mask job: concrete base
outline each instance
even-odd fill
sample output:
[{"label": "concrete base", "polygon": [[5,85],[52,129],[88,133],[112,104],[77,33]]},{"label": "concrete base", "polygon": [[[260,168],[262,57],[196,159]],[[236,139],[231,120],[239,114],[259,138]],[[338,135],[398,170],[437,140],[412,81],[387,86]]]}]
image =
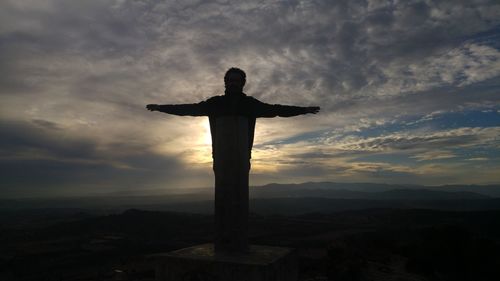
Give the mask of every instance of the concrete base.
[{"label": "concrete base", "polygon": [[167,253],[153,255],[152,258],[156,260],[156,281],[190,281],[195,280],[218,281],[297,281],[297,257],[295,251],[290,248],[250,245],[248,253],[244,254],[222,253],[214,253],[214,244],[203,244],[174,251]]}]

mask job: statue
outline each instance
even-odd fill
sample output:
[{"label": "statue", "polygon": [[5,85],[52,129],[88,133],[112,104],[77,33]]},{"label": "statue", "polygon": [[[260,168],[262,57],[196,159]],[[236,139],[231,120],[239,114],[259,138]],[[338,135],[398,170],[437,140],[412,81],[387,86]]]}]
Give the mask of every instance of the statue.
[{"label": "statue", "polygon": [[212,146],[213,168],[215,176],[215,250],[219,252],[246,252],[248,248],[248,179],[250,167],[251,151],[253,144],[256,118],[289,117],[310,113],[315,114],[319,112],[320,108],[316,106],[304,107],[264,103],[242,92],[246,81],[246,75],[244,71],[238,68],[230,68],[224,76],[225,90],[225,95],[212,97],[204,101],[193,104],[160,105],[156,104],[147,105],[148,110],[183,116],[208,116],[212,140]]}]

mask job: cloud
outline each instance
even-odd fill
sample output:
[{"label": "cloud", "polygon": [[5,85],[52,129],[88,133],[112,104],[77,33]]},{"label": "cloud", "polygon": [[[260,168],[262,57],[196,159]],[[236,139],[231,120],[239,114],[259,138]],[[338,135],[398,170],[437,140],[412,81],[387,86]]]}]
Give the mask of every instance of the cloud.
[{"label": "cloud", "polygon": [[366,151],[380,151],[403,150],[428,149],[437,149],[445,147],[460,148],[475,146],[490,146],[496,144],[497,135],[500,133],[500,127],[478,128],[473,128],[466,127],[457,129],[429,132],[424,131],[418,132],[402,132],[381,136],[368,138],[348,137],[336,143],[331,144],[341,150]]},{"label": "cloud", "polygon": [[[487,173],[488,169],[498,169],[498,162],[496,158],[475,157],[471,159],[487,161],[489,168],[470,166],[470,155],[480,155],[486,151],[497,151],[500,127],[462,127],[457,129],[437,130],[424,130],[420,128],[404,131],[397,130],[392,133],[384,134],[379,131],[379,136],[365,137],[344,132],[344,136],[329,137],[329,135],[283,142],[270,143],[257,146],[254,151],[253,170],[260,175],[267,173],[286,174],[288,179],[295,178],[299,181],[314,180],[320,174],[329,179],[340,181],[368,181],[400,183],[417,182],[431,184],[451,182],[472,182],[476,181],[495,182],[496,176]],[[465,177],[471,171],[488,174],[482,179]]]},{"label": "cloud", "polygon": [[94,139],[82,138],[72,135],[57,125],[43,120],[33,120],[32,122],[4,121],[0,122],[1,141],[0,160],[2,182],[0,186],[4,192],[4,196],[15,193],[29,192],[32,196],[63,195],[86,195],[132,189],[164,188],[165,190],[182,185],[178,177],[178,173],[183,173],[192,177],[191,185],[200,183],[199,177],[205,178],[206,172],[201,169],[194,167],[187,168],[182,161],[173,155],[161,155],[151,152],[149,148],[141,144],[131,143],[125,140],[116,140],[111,143],[100,143]]},{"label": "cloud", "polygon": [[440,160],[438,159],[448,159],[457,157],[457,155],[449,151],[441,150],[443,151],[429,151],[422,153],[416,155],[411,157],[417,159],[417,161]]},{"label": "cloud", "polygon": [[477,157],[475,158],[470,158],[466,160],[473,161],[486,161],[490,159],[486,157]]},{"label": "cloud", "polygon": [[[272,1],[260,2],[238,1],[134,1],[130,0],[69,2],[61,0],[9,1],[0,3],[0,96],[0,118],[21,124],[25,131],[9,127],[7,137],[16,141],[3,141],[2,155],[13,161],[33,161],[50,157],[56,161],[87,161],[109,166],[135,167],[142,159],[125,158],[135,153],[147,159],[169,159],[164,167],[191,165],[203,170],[206,185],[211,184],[210,163],[210,145],[206,143],[206,119],[181,118],[147,112],[143,107],[150,103],[192,103],[223,93],[223,73],[231,66],[238,66],[247,71],[248,80],[245,92],[265,102],[302,105],[321,105],[322,111],[317,115],[290,119],[258,120],[256,136],[256,156],[262,153],[261,171],[271,169],[273,154],[263,154],[268,145],[290,142],[297,145],[289,155],[287,169],[302,165],[311,177],[327,177],[334,164],[325,169],[307,161],[314,159],[369,153],[415,151],[410,161],[437,158],[447,144],[464,149],[482,143],[475,133],[486,137],[482,144],[494,150],[497,141],[481,128],[471,128],[471,133],[454,131],[457,136],[443,135],[447,128],[428,128],[425,134],[399,132],[380,134],[371,138],[347,138],[351,133],[363,134],[382,126],[420,119],[425,123],[436,114],[466,110],[499,110],[499,43],[500,5],[494,1],[418,1],[404,2],[382,1]],[[337,175],[347,180],[350,165],[338,169]],[[266,178],[280,179],[278,174]],[[185,179],[189,170],[182,170]],[[289,176],[282,173],[281,181]]]}]

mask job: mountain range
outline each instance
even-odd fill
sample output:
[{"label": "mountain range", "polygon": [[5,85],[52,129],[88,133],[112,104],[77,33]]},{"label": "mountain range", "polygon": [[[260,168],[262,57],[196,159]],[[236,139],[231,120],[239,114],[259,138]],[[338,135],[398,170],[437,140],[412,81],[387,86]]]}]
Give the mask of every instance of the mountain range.
[{"label": "mountain range", "polygon": [[363,183],[347,183],[325,182],[307,182],[298,184],[281,184],[273,183],[261,186],[256,186],[250,189],[251,196],[260,197],[321,197],[351,199],[414,199],[419,200],[436,199],[483,199],[491,197],[500,197],[500,185],[451,185],[433,186],[393,184]]},{"label": "mountain range", "polygon": [[[414,185],[400,185],[365,183],[308,182],[299,184],[280,184],[274,183],[261,186],[254,186],[250,188],[251,211],[259,213],[288,213],[325,212],[372,208],[414,208],[460,210],[481,210],[500,209],[500,186],[496,185],[483,186],[469,185],[428,186]],[[69,208],[96,209],[106,212],[113,212],[130,208],[138,208],[152,210],[164,210],[199,213],[209,213],[213,211],[214,192],[213,187],[194,189],[178,190],[172,193],[143,194],[138,187],[135,194],[120,195],[115,194],[81,197],[55,198],[7,199],[0,200],[0,210],[47,208]]]}]

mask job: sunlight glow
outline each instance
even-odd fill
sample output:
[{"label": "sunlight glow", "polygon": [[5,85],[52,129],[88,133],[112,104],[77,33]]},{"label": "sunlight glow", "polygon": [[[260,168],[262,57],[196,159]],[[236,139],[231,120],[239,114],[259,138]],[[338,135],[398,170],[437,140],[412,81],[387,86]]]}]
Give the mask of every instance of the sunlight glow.
[{"label": "sunlight glow", "polygon": [[202,133],[203,137],[203,142],[206,146],[207,145],[211,146],[212,142],[210,129],[210,125],[208,120],[203,120],[203,125],[202,123],[203,129],[204,129]]},{"label": "sunlight glow", "polygon": [[194,138],[194,142],[190,144],[191,147],[180,146],[185,149],[183,149],[183,157],[186,161],[188,163],[196,165],[211,166],[212,161],[212,157],[211,136],[209,122],[207,118],[201,118],[198,122],[196,126],[197,130],[195,131],[198,132]]}]

